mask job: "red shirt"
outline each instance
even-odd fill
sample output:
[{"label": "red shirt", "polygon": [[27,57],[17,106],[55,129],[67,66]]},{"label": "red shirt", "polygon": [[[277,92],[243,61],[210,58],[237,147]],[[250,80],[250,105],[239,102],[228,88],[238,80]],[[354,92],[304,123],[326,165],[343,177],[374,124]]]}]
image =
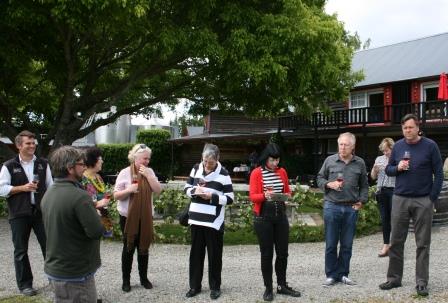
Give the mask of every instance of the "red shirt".
[{"label": "red shirt", "polygon": [[[250,176],[249,191],[249,197],[253,204],[253,209],[256,215],[260,215],[260,212],[262,204],[266,199],[265,199],[263,187],[262,168],[258,167],[252,171]],[[286,170],[283,168],[278,168],[275,172],[281,179],[283,183],[283,193],[291,193],[288,182],[288,178]]]}]

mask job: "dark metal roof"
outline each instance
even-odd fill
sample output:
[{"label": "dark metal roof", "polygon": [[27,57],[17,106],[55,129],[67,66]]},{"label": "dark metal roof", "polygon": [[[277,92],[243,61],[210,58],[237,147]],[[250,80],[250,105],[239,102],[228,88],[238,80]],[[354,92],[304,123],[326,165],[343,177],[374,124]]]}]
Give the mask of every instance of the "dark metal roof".
[{"label": "dark metal roof", "polygon": [[432,36],[372,49],[363,50],[355,53],[352,63],[352,70],[355,71],[363,70],[365,78],[362,82],[357,83],[355,87],[359,87],[391,82],[438,76],[443,72],[448,72],[448,33],[444,33]]}]

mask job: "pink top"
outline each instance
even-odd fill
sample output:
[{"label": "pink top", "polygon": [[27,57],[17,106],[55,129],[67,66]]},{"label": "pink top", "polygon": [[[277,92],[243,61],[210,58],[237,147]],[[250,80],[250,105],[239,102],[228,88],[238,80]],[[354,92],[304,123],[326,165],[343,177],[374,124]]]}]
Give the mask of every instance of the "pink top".
[{"label": "pink top", "polygon": [[[115,183],[114,192],[121,191],[125,189],[130,185],[132,184],[131,172],[130,167],[127,167],[120,171],[119,175],[118,175]],[[120,215],[123,216],[127,217],[130,197],[127,198],[123,200],[118,200],[117,207],[117,209]],[[155,175],[154,171],[150,168],[148,168],[152,174],[154,177]]]}]

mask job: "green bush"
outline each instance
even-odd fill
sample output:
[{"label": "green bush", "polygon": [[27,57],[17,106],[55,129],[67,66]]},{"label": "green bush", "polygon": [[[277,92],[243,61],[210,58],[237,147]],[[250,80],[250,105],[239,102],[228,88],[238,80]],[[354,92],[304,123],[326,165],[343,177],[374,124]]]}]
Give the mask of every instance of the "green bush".
[{"label": "green bush", "polygon": [[190,200],[183,192],[183,191],[171,189],[165,189],[159,196],[154,199],[154,207],[156,211],[160,214],[162,214],[165,219],[172,222],[171,218],[173,218],[182,210],[183,210],[190,201]]},{"label": "green bush", "polygon": [[134,144],[100,144],[98,147],[101,149],[104,161],[102,171],[106,174],[117,174],[121,170],[129,165],[128,154]]},{"label": "green bush", "polygon": [[7,202],[5,198],[1,197],[0,198],[0,217],[7,217],[8,215],[8,211]]},{"label": "green bush", "polygon": [[[171,162],[171,150],[168,141],[170,134],[167,130],[153,129],[155,130],[141,130],[137,132],[137,142],[142,143],[151,148],[152,152],[150,165],[156,172],[165,176],[170,176]],[[115,174],[129,165],[128,154],[134,145],[135,144],[101,144],[97,146],[102,150],[104,160],[103,169],[102,169],[105,174]]]},{"label": "green bush", "polygon": [[171,135],[169,131],[162,129],[151,129],[149,130],[139,130],[137,133],[137,142],[146,144],[152,151],[151,161],[150,166],[158,173],[167,177],[171,175],[171,146],[168,141],[170,139]]}]

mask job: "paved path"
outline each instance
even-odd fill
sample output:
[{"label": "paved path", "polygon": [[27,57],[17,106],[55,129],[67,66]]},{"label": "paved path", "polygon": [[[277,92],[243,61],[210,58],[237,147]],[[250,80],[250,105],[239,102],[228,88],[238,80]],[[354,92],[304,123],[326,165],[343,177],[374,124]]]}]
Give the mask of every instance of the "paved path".
[{"label": "paved path", "polygon": [[[274,302],[330,302],[334,303],[353,302],[448,302],[448,226],[433,229],[430,278],[430,298],[423,300],[415,300],[414,294],[415,248],[413,234],[409,234],[409,240],[406,246],[405,275],[403,281],[403,287],[386,292],[378,289],[378,284],[385,281],[385,274],[388,260],[378,258],[377,253],[381,243],[381,235],[377,234],[355,240],[351,277],[360,284],[356,286],[337,285],[329,289],[322,288],[321,283],[324,279],[323,262],[324,243],[291,244],[288,269],[288,280],[291,285],[301,290],[303,294],[301,298],[291,298],[279,295],[275,297]],[[132,276],[132,292],[125,294],[121,291],[121,269],[120,265],[121,243],[106,241],[101,246],[103,264],[96,276],[98,292],[104,302],[210,302],[207,275],[204,275],[203,292],[195,298],[187,299],[183,296],[188,288],[188,264],[189,246],[181,245],[155,245],[150,251],[149,277],[155,287],[151,290],[146,290],[138,285],[138,275],[135,267]],[[258,247],[254,245],[225,246],[224,250],[222,284],[222,297],[216,302],[262,302],[263,285],[259,265],[259,254]],[[0,219],[0,298],[17,294],[12,258],[13,256],[9,225],[5,219]],[[43,261],[33,234],[30,241],[30,257],[35,278],[35,287],[39,289],[41,297],[51,300],[51,292],[43,272]]]}]

